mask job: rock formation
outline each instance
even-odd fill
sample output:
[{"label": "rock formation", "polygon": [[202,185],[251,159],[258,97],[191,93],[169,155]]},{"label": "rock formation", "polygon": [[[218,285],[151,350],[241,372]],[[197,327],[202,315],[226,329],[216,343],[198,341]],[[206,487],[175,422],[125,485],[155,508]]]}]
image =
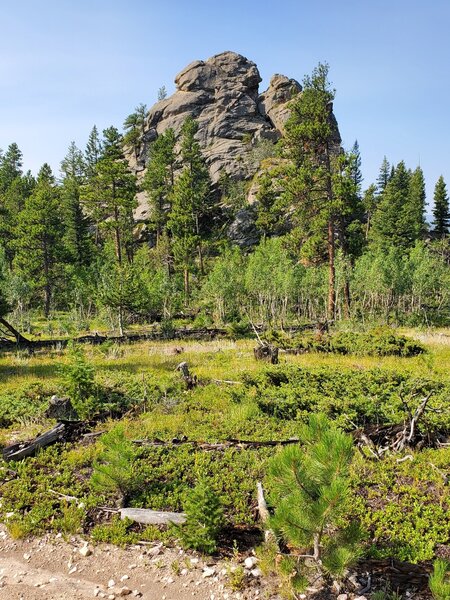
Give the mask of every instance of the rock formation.
[{"label": "rock formation", "polygon": [[[130,162],[139,177],[143,176],[149,144],[167,128],[172,128],[178,134],[187,116],[192,115],[199,123],[198,139],[201,145],[210,170],[212,181],[217,182],[222,174],[226,173],[233,179],[244,179],[252,175],[244,161],[245,155],[254,144],[264,139],[274,142],[280,137],[283,126],[289,114],[287,103],[294,94],[302,89],[299,83],[282,75],[273,75],[268,90],[259,95],[260,75],[256,65],[245,57],[233,52],[224,52],[204,61],[195,61],[182,70],[175,78],[176,90],[173,95],[155,104],[148,113],[145,130],[137,161],[130,155]],[[148,211],[145,194],[141,193],[139,199],[139,207],[136,218],[145,221]]]}]

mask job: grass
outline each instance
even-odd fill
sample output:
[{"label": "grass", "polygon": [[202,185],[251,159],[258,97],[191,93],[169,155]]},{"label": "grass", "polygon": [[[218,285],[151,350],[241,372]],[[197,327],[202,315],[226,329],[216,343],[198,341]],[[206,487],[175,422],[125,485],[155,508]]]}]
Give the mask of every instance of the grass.
[{"label": "grass", "polygon": [[[111,395],[123,393],[127,399],[124,421],[126,434],[130,439],[157,438],[169,440],[186,435],[190,440],[213,441],[234,437],[249,439],[284,439],[297,435],[304,410],[284,419],[264,410],[264,400],[282,401],[276,387],[261,388],[264,383],[238,385],[218,384],[213,380],[259,381],[267,365],[254,360],[253,349],[256,343],[253,339],[237,340],[224,339],[205,342],[189,341],[160,342],[148,341],[124,345],[84,346],[87,358],[95,368],[97,382]],[[398,464],[395,457],[376,463],[361,458],[355,461],[353,478],[355,488],[354,515],[362,519],[369,533],[368,547],[373,556],[395,556],[410,560],[427,560],[433,558],[436,544],[449,544],[449,489],[442,484],[442,476],[450,467],[450,449],[413,451],[413,460]],[[255,481],[264,479],[266,461],[277,450],[270,448],[247,451],[231,449],[223,453],[195,452],[188,445],[173,449],[142,448],[139,454],[138,473],[143,486],[131,501],[133,505],[158,509],[181,510],[187,492],[201,475],[207,475],[214,489],[224,503],[228,524],[239,527],[254,526],[256,517]],[[88,527],[91,518],[86,511],[100,503],[114,503],[114,497],[96,495],[89,484],[93,461],[101,448],[98,440],[90,446],[76,445],[54,446],[17,465],[19,478],[0,485],[2,500],[0,515],[14,511],[16,516],[8,525],[16,536],[39,533],[56,527],[68,532]],[[61,370],[67,359],[66,350],[48,352],[0,354],[0,403],[11,407],[11,425],[0,430],[0,442],[7,443],[35,435],[52,424],[41,417],[51,393],[65,394]],[[450,383],[450,330],[428,333],[405,329],[402,334],[420,337],[428,353],[412,358],[359,356],[310,353],[300,355],[280,354],[281,363],[300,367],[315,373],[341,373],[345,384],[347,370],[363,374],[365,370],[381,369],[410,376]],[[147,535],[157,536],[159,532],[143,532],[116,522],[99,525],[95,538],[122,544]],[[187,392],[176,366],[184,360],[203,385]],[[317,402],[330,403],[338,421],[340,412],[348,409],[347,398],[331,398],[310,387],[310,394],[315,393]],[[69,508],[48,493],[49,489],[79,498],[87,508],[79,511]],[[283,390],[287,402],[297,403],[296,388]],[[98,424],[98,428],[109,429],[117,423],[117,415]],[[307,373],[301,383],[309,390]],[[365,410],[369,399],[359,405]]]}]

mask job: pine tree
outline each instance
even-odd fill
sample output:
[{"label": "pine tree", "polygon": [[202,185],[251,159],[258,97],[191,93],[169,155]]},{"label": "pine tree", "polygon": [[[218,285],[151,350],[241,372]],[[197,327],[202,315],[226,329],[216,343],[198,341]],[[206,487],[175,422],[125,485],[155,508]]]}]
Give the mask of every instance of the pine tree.
[{"label": "pine tree", "polygon": [[76,266],[87,266],[92,258],[92,243],[90,233],[90,222],[88,218],[83,212],[80,197],[81,188],[86,178],[86,167],[82,153],[72,141],[67,154],[61,163],[61,171],[63,175],[61,190],[61,197],[62,213],[64,224],[64,241],[69,261]]},{"label": "pine tree", "polygon": [[198,143],[194,137],[199,125],[189,116],[183,125],[182,131],[181,152],[183,170],[174,184],[172,196],[172,207],[168,224],[173,240],[173,251],[176,264],[183,270],[186,303],[190,295],[190,275],[194,262],[194,252],[198,252],[201,273],[203,273],[203,262],[202,239],[200,227],[200,220],[207,210],[211,184],[208,171]]},{"label": "pine tree", "polygon": [[101,158],[97,161],[92,175],[80,191],[80,199],[88,214],[96,224],[98,243],[100,230],[105,232],[106,236],[111,235],[114,242],[117,260],[121,265],[125,256],[131,262],[133,247],[133,210],[137,207],[136,196],[136,177],[130,173],[128,164],[124,157],[122,145],[123,139],[116,128],[110,127],[104,131],[103,150]]},{"label": "pine tree", "polygon": [[44,164],[38,175],[36,187],[32,194],[26,201],[24,209],[19,215],[15,243],[16,253],[14,264],[20,274],[31,283],[36,292],[44,298],[44,315],[49,315],[53,295],[60,273],[61,262],[63,258],[62,229],[59,206],[59,196],[51,170],[48,164]]},{"label": "pine tree", "polygon": [[150,147],[146,173],[144,178],[143,187],[147,194],[151,208],[150,222],[156,227],[156,244],[159,245],[160,238],[165,230],[171,206],[171,196],[174,184],[175,154],[175,147],[176,139],[173,130],[169,128],[156,139]]},{"label": "pine tree", "polygon": [[140,146],[140,141],[145,131],[145,120],[147,112],[147,108],[146,105],[142,103],[136,107],[134,112],[129,115],[125,120],[123,126],[126,133],[123,140],[125,145],[132,146],[136,160],[138,158]]},{"label": "pine tree", "polygon": [[449,199],[446,187],[446,184],[442,175],[441,175],[438,180],[435,187],[434,194],[433,221],[434,231],[439,237],[443,237],[449,234],[450,222],[450,218]]},{"label": "pine tree", "polygon": [[351,437],[332,426],[324,415],[312,414],[308,425],[302,428],[300,439],[303,445],[294,445],[286,447],[273,458],[269,466],[268,482],[273,491],[275,511],[272,520],[272,527],[292,546],[302,550],[314,560],[318,568],[323,569],[335,575],[341,575],[348,564],[358,557],[359,530],[354,524],[342,529],[339,528],[340,519],[344,516],[351,489],[350,485],[349,468],[353,453],[353,441]]},{"label": "pine tree", "polygon": [[94,489],[100,492],[118,493],[120,506],[125,506],[128,498],[130,497],[138,482],[135,469],[134,460],[136,456],[136,451],[131,441],[126,438],[124,424],[119,424],[106,433],[100,438],[100,442],[103,449],[98,455],[93,464],[93,472],[91,478],[91,482]]},{"label": "pine tree", "polygon": [[285,126],[285,136],[283,140],[284,155],[290,162],[285,179],[287,203],[295,208],[295,219],[299,236],[303,241],[302,253],[306,258],[318,257],[325,251],[328,263],[329,285],[327,312],[329,319],[334,319],[336,309],[335,258],[336,224],[340,209],[339,202],[333,192],[333,177],[336,159],[340,150],[340,140],[332,110],[332,103],[335,94],[328,81],[329,65],[319,64],[310,77],[304,79],[302,93],[295,97],[291,105],[291,114]]}]

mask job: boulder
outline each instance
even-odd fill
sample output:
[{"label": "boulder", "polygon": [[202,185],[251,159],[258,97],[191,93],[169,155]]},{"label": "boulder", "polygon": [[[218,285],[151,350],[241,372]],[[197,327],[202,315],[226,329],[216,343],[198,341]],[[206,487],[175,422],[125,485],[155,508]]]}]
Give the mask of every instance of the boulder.
[{"label": "boulder", "polygon": [[[282,132],[279,125],[288,113],[285,104],[290,98],[289,88],[302,89],[295,80],[278,75],[273,78],[267,92],[259,96],[260,73],[255,63],[234,52],[227,51],[214,56],[205,61],[197,60],[185,67],[175,78],[176,90],[171,96],[156,103],[150,110],[146,119],[145,131],[141,141],[140,152],[137,160],[131,151],[128,157],[130,164],[140,179],[144,176],[149,145],[166,129],[172,128],[178,135],[186,118],[191,115],[198,121],[199,129],[196,136],[201,146],[209,168],[212,180],[215,184],[225,172],[234,180],[247,179],[252,176],[245,162],[245,156],[254,144],[263,139],[276,142]],[[145,193],[140,192],[138,199],[139,205],[134,217],[143,222],[150,215]]]}]

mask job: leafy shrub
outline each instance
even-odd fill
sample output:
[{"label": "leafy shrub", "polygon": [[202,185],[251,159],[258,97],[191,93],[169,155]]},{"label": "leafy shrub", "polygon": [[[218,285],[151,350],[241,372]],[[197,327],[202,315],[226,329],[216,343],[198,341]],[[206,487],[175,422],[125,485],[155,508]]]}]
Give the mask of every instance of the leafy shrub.
[{"label": "leafy shrub", "polygon": [[446,432],[450,429],[450,414],[446,408],[450,391],[450,386],[431,379],[418,379],[405,374],[379,369],[367,370],[339,369],[328,367],[309,368],[282,365],[268,368],[257,375],[246,377],[247,387],[233,393],[237,395],[251,395],[256,401],[261,411],[278,419],[292,419],[306,421],[310,412],[322,412],[342,427],[353,431],[355,425],[362,426],[369,424],[395,424],[403,422],[406,415],[404,401],[414,410],[422,398],[431,392],[432,396],[429,405],[441,412],[426,411],[419,423],[419,428]]},{"label": "leafy shrub", "polygon": [[425,348],[419,343],[406,337],[397,335],[387,330],[376,330],[368,333],[346,332],[322,333],[302,333],[290,337],[286,333],[271,329],[265,336],[268,341],[277,345],[282,348],[295,350],[301,352],[319,352],[323,353],[352,354],[363,356],[392,356],[413,357],[425,352]]},{"label": "leafy shrub", "polygon": [[185,501],[184,507],[186,514],[186,522],[180,530],[181,534],[181,540],[185,546],[202,552],[206,554],[213,554],[217,548],[217,538],[223,523],[223,511],[220,500],[218,496],[211,487],[206,480],[201,480],[192,490],[188,495]]}]

